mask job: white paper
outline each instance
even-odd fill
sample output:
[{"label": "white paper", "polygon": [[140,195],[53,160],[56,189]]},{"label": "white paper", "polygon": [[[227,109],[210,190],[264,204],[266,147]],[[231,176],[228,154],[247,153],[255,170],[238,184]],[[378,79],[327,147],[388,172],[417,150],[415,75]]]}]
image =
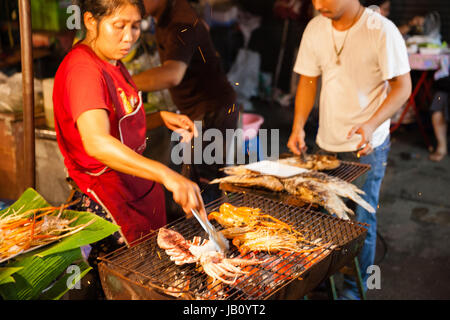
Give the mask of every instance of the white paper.
[{"label": "white paper", "polygon": [[256,162],[246,165],[245,168],[249,170],[258,172],[263,174],[268,175],[276,176],[282,178],[286,178],[294,176],[303,173],[308,172],[309,170],[302,168],[297,167],[284,164],[275,161],[263,160],[265,161]]}]

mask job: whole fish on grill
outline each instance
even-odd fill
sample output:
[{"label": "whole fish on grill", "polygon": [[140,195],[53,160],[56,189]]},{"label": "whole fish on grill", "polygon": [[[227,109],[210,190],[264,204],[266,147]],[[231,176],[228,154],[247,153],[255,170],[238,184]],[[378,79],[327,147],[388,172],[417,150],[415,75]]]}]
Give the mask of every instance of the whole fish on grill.
[{"label": "whole fish on grill", "polygon": [[280,159],[277,161],[283,164],[299,167],[306,169],[313,170],[331,170],[336,168],[340,166],[340,160],[336,157],[331,155],[309,154],[304,154],[304,160],[298,156],[294,156],[286,158]]},{"label": "whole fish on grill", "polygon": [[226,177],[213,180],[211,183],[216,183],[225,182],[239,186],[246,187],[261,187],[272,191],[279,192],[284,191],[299,198],[303,201],[317,204],[322,206],[330,212],[345,220],[349,219],[348,214],[355,214],[352,210],[347,207],[341,197],[350,199],[358,204],[369,212],[374,213],[375,209],[360,196],[366,194],[356,186],[339,178],[331,176],[321,172],[315,171],[311,171],[305,172],[290,178],[280,178],[251,171],[242,166],[226,167],[225,169]]},{"label": "whole fish on grill", "polygon": [[224,182],[239,186],[246,187],[259,187],[274,191],[279,192],[283,191],[284,189],[283,185],[279,178],[273,176],[263,175],[255,173],[249,173],[251,174],[235,175],[231,175],[221,178],[215,179],[209,183],[211,184],[220,183]]},{"label": "whole fish on grill", "polygon": [[347,213],[354,214],[354,212],[346,206],[342,199],[336,194],[330,190],[324,185],[312,180],[305,180],[302,178],[290,178],[283,181],[284,182],[285,190],[291,194],[298,197],[305,202],[314,203],[323,206],[326,210],[342,219],[346,220],[350,219]]},{"label": "whole fish on grill", "polygon": [[336,177],[333,177],[323,173],[310,171],[310,172],[303,173],[296,177],[298,182],[300,182],[302,178],[306,181],[310,181],[312,180],[318,183],[322,184],[329,190],[342,197],[348,198],[357,203],[366,210],[371,213],[375,213],[375,209],[360,196],[365,194],[365,192],[354,185]]}]

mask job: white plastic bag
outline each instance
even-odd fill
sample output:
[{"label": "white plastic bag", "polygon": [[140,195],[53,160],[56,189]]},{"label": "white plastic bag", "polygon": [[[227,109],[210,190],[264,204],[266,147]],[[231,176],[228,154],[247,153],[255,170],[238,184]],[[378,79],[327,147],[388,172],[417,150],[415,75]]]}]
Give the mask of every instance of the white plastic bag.
[{"label": "white plastic bag", "polygon": [[[17,73],[9,77],[0,77],[0,112],[18,112],[23,110],[23,94],[22,73]],[[35,105],[42,105],[42,85],[41,81],[34,79],[34,85]]]},{"label": "white plastic bag", "polygon": [[259,53],[246,49],[240,49],[237,56],[235,61],[230,70],[228,74],[228,78],[231,83],[234,84],[234,88],[238,96],[248,99],[254,96],[258,95],[259,78],[261,58]]}]

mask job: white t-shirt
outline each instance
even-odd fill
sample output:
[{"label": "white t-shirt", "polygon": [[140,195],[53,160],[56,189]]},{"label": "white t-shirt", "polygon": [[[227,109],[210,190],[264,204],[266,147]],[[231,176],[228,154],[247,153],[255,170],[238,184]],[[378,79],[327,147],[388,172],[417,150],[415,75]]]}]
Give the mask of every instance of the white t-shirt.
[{"label": "white t-shirt", "polygon": [[[357,134],[348,140],[347,135],[353,126],[364,123],[374,114],[386,97],[388,88],[387,80],[408,73],[410,69],[406,45],[398,29],[391,21],[370,9],[366,8],[362,16],[349,31],[340,59],[341,65],[336,65],[337,57],[333,44],[332,31],[338,51],[342,46],[347,30],[341,32],[334,29],[331,20],[321,15],[311,20],[304,31],[297,59],[294,68],[294,72],[311,77],[322,76],[322,85],[319,108],[319,127],[316,142],[322,149],[334,152],[344,152],[355,151],[357,146],[361,141],[361,136]],[[370,141],[374,148],[382,144],[389,134],[390,123],[390,118],[376,129]]]}]

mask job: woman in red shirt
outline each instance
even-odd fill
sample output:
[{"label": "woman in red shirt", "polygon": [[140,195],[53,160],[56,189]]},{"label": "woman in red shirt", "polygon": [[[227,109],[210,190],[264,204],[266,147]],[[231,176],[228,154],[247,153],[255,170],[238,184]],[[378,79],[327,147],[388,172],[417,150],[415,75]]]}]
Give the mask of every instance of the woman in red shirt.
[{"label": "woman in red shirt", "polygon": [[79,2],[87,32],[86,38],[74,47],[61,64],[55,77],[53,100],[54,104],[55,124],[58,142],[69,175],[84,194],[103,208],[109,218],[121,227],[120,234],[127,244],[166,224],[164,193],[160,183],[173,193],[174,199],[189,216],[192,208],[206,216],[200,191],[197,185],[160,163],[142,156],[146,146],[146,130],[163,124],[172,130],[181,131],[185,140],[190,140],[195,133],[195,127],[191,120],[185,116],[167,112],[154,113],[146,119],[141,97],[129,74],[120,60],[127,54],[140,35],[140,24],[143,11],[143,6],[139,0],[110,1],[106,0],[84,0]]}]

